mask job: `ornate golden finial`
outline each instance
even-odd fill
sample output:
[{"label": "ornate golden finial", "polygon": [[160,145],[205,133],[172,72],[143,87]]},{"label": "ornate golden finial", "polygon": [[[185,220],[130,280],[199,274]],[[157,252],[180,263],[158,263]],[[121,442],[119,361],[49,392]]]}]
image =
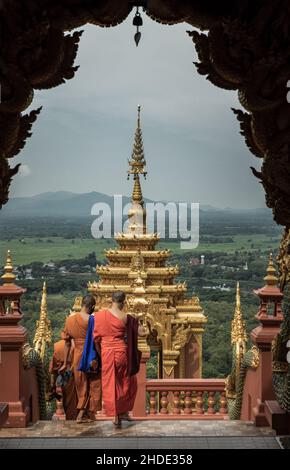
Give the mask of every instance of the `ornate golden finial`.
[{"label": "ornate golden finial", "polygon": [[245,321],[244,321],[241,309],[240,293],[240,289],[239,282],[237,282],[236,293],[236,303],[233,321],[232,320],[231,339],[231,343],[233,344],[237,343],[241,341],[247,342],[247,337]]},{"label": "ornate golden finial", "polygon": [[138,234],[146,233],[146,212],[144,207],[144,203],[140,181],[140,175],[143,175],[145,179],[147,174],[146,169],[146,163],[144,155],[140,117],[141,106],[138,104],[138,110],[137,127],[135,133],[134,144],[131,159],[129,161],[128,180],[133,174],[134,184],[131,200],[132,202],[132,206],[128,214],[130,222],[129,227],[129,232],[140,233]]},{"label": "ornate golden finial", "polygon": [[276,270],[273,261],[273,257],[271,252],[269,256],[269,261],[267,269],[267,274],[264,278],[264,281],[265,279],[267,285],[277,285],[278,279],[278,278],[276,275]]},{"label": "ornate golden finial", "polygon": [[39,319],[36,323],[36,329],[34,338],[33,342],[35,351],[38,352],[42,360],[44,360],[47,345],[51,344],[52,336],[51,323],[48,318],[47,299],[47,295],[46,282],[44,282],[43,286],[41,304],[40,315]]},{"label": "ornate golden finial", "polygon": [[[137,127],[135,133],[134,143],[133,148],[131,159],[129,162],[130,169],[128,171],[128,180],[131,174],[134,176],[134,181],[139,180],[139,175],[142,174],[146,178],[147,173],[146,170],[146,163],[144,155],[143,143],[142,138],[142,132],[140,122],[140,115],[141,107],[142,106],[138,105],[138,110]],[[139,182],[139,187],[138,192],[142,195],[141,191],[140,180]],[[134,189],[136,185],[135,183]]]},{"label": "ornate golden finial", "polygon": [[9,249],[7,252],[6,266],[5,264],[4,269],[4,273],[1,278],[3,279],[5,285],[13,284],[15,280],[16,276],[13,273],[13,267],[11,253]]},{"label": "ornate golden finial", "polygon": [[240,294],[240,289],[239,282],[237,282],[236,289],[236,309],[239,309],[239,311],[241,307]]},{"label": "ornate golden finial", "polygon": [[41,310],[45,309],[47,312],[47,294],[46,283],[44,280],[42,292],[41,306]]},{"label": "ornate golden finial", "polygon": [[144,155],[143,143],[142,136],[142,132],[141,128],[140,119],[141,106],[138,104],[138,115],[133,148],[131,159],[129,162],[131,169],[128,170],[128,176],[131,174],[143,174],[145,177],[147,173],[145,169],[146,163]]}]

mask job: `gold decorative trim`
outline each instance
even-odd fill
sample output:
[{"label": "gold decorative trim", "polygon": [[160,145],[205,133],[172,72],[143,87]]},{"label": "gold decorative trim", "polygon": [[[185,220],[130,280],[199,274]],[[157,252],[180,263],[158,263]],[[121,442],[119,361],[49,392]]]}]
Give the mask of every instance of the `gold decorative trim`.
[{"label": "gold decorative trim", "polygon": [[289,370],[289,364],[287,362],[277,361],[273,361],[272,364],[272,371],[274,372],[283,373],[287,373]]},{"label": "gold decorative trim", "polygon": [[257,346],[251,346],[253,347],[249,350],[253,353],[253,355],[251,363],[251,367],[255,369],[257,369],[260,363],[260,351]]}]

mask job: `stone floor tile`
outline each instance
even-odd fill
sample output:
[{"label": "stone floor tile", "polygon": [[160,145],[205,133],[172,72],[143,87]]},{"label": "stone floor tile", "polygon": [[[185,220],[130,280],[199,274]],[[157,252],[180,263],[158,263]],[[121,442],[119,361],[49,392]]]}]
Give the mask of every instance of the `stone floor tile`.
[{"label": "stone floor tile", "polygon": [[2,449],[6,448],[7,444],[9,439],[1,438],[0,439],[0,449]]}]

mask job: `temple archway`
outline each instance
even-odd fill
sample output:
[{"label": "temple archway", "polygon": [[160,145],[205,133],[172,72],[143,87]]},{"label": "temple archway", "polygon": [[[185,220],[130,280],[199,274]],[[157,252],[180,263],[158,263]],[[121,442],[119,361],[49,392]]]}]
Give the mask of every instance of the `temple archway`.
[{"label": "temple archway", "polygon": [[264,159],[260,173],[253,168],[253,172],[262,183],[266,193],[266,203],[272,210],[277,223],[289,227],[290,205],[289,173],[290,107],[287,101],[287,82],[290,75],[289,52],[286,46],[289,36],[286,11],[290,8],[286,0],[266,1],[260,0],[253,5],[242,0],[229,1],[224,0],[215,5],[209,1],[181,2],[145,1],[133,2],[112,0],[96,4],[92,0],[68,2],[46,1],[40,5],[35,1],[26,6],[22,2],[15,0],[11,2],[2,1],[0,11],[3,25],[0,76],[2,87],[2,102],[0,106],[0,206],[8,202],[10,185],[20,166],[12,167],[11,160],[24,146],[27,139],[31,134],[31,128],[40,110],[33,111],[27,115],[23,114],[33,100],[34,90],[52,88],[72,78],[77,69],[74,65],[81,33],[69,31],[88,23],[103,27],[112,27],[124,21],[136,4],[143,7],[150,18],[163,24],[176,24],[182,22],[207,32],[188,31],[198,52],[200,62],[196,64],[197,70],[215,85],[225,89],[237,90],[240,102],[246,111],[234,110],[241,127],[241,133],[245,138],[246,144],[255,156]]}]

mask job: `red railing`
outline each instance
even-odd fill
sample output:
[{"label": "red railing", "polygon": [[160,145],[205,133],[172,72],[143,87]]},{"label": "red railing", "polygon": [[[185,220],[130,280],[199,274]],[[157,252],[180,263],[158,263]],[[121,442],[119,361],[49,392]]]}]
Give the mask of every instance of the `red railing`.
[{"label": "red railing", "polygon": [[[137,396],[132,416],[137,420],[221,420],[228,419],[227,401],[225,390],[225,379],[153,379],[144,381],[143,384],[139,384]],[[104,412],[98,413],[97,420],[109,419]]]},{"label": "red railing", "polygon": [[173,379],[169,380],[165,379],[157,380],[148,380],[146,383],[146,391],[149,396],[147,408],[147,418],[154,419],[228,419],[227,403],[225,391],[225,379]]}]

